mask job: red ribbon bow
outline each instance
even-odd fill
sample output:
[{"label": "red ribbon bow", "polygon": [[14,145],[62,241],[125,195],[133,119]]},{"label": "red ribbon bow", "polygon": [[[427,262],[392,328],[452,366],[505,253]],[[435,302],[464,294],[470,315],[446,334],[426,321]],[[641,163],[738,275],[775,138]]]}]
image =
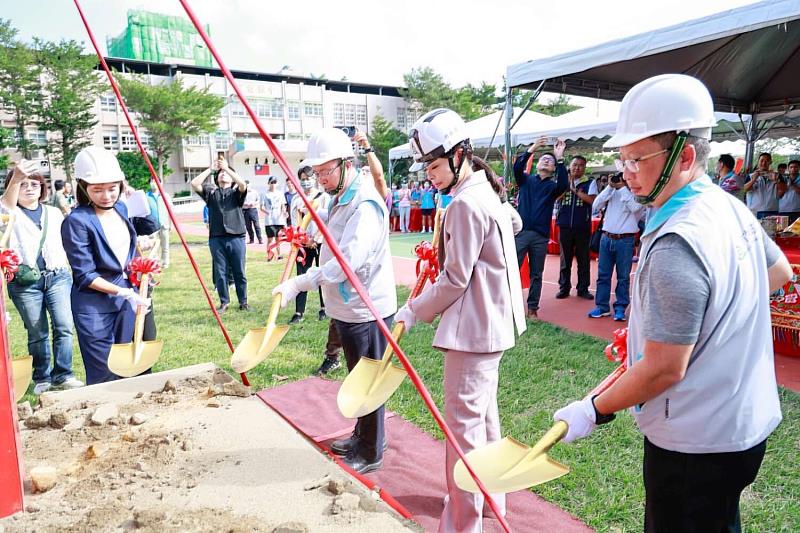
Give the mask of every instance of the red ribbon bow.
[{"label": "red ribbon bow", "polygon": [[432,282],[435,281],[439,274],[438,250],[430,243],[426,241],[422,241],[414,247],[414,252],[418,259],[416,265],[416,275],[419,276],[424,263],[424,266]]},{"label": "red ribbon bow", "polygon": [[280,247],[281,243],[286,242],[298,248],[298,252],[297,261],[304,265],[306,257],[305,246],[313,242],[304,229],[297,226],[290,226],[280,230],[275,242],[267,247],[267,259],[271,261],[276,254],[275,249]]},{"label": "red ribbon bow", "polygon": [[155,259],[139,256],[137,256],[131,260],[128,266],[129,273],[129,279],[134,287],[139,287],[143,275],[148,274],[151,276],[150,281],[150,285],[156,285],[157,283],[153,276],[160,275],[161,273],[161,266],[159,261]]},{"label": "red ribbon bow", "polygon": [[17,272],[20,264],[20,257],[14,250],[8,249],[0,251],[0,266],[7,282],[12,281],[16,272]]},{"label": "red ribbon bow", "polygon": [[605,355],[610,361],[617,362],[624,362],[627,358],[627,341],[628,327],[618,329],[613,332],[613,341],[605,349]]}]

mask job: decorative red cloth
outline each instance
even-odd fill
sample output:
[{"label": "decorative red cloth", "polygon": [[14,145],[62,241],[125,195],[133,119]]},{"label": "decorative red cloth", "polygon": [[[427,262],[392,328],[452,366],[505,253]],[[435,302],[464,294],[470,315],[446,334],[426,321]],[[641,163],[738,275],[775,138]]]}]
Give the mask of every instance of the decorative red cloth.
[{"label": "decorative red cloth", "polygon": [[143,275],[148,274],[151,276],[149,282],[150,286],[159,284],[155,277],[161,274],[161,265],[159,261],[155,259],[139,256],[132,259],[128,266],[129,279],[134,287],[139,287]]},{"label": "decorative red cloth", "polygon": [[791,344],[792,348],[800,346],[800,265],[792,265],[793,277],[780,289],[770,296],[770,308],[773,333],[773,339],[777,342]]},{"label": "decorative red cloth", "polygon": [[0,252],[0,270],[1,268],[7,282],[12,281],[20,265],[20,258],[16,252],[10,249],[5,249]]},{"label": "decorative red cloth", "polygon": [[628,327],[618,329],[613,332],[613,341],[605,349],[605,354],[608,360],[615,362],[624,362],[627,358],[627,339]]},{"label": "decorative red cloth", "polygon": [[281,243],[286,242],[298,248],[298,252],[297,261],[304,265],[306,257],[304,247],[312,242],[312,239],[307,235],[306,231],[298,226],[290,226],[279,231],[276,241],[267,248],[267,257],[270,262],[276,254],[276,249],[279,249]]}]

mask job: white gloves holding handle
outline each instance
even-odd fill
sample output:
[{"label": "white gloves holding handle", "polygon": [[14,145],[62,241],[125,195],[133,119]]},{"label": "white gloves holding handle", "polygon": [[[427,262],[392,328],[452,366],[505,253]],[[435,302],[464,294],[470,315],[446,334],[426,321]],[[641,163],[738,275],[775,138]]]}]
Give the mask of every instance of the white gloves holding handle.
[{"label": "white gloves holding handle", "polygon": [[132,288],[123,288],[118,291],[116,295],[125,299],[130,305],[135,312],[137,312],[140,306],[145,307],[145,310],[149,310],[151,303],[151,299],[149,298],[142,297]]},{"label": "white gloves holding handle", "polygon": [[555,412],[553,417],[554,421],[562,420],[568,424],[568,431],[562,441],[567,443],[590,435],[597,426],[596,421],[595,409],[590,396],[582,400],[573,402]]},{"label": "white gloves holding handle", "polygon": [[286,307],[288,303],[296,298],[300,292],[307,292],[315,290],[318,285],[315,281],[317,276],[319,276],[319,269],[315,267],[311,269],[305,274],[297,276],[277,285],[272,292],[273,297],[280,293],[282,296],[281,307]]},{"label": "white gloves holding handle", "polygon": [[405,304],[399,309],[395,315],[394,320],[396,322],[403,322],[405,326],[405,330],[408,331],[415,325],[417,319],[415,314],[408,304]]}]

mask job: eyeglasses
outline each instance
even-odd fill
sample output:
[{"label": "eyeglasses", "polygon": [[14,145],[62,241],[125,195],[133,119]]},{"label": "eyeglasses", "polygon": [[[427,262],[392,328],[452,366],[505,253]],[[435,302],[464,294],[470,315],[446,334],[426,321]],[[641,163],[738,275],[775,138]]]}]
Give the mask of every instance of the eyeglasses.
[{"label": "eyeglasses", "polygon": [[321,178],[331,176],[334,172],[337,169],[342,165],[342,161],[340,160],[338,164],[333,167],[332,168],[320,171],[315,171],[314,174],[317,178]]},{"label": "eyeglasses", "polygon": [[37,181],[31,181],[27,182],[21,182],[20,185],[20,189],[37,189],[41,187],[41,183]]},{"label": "eyeglasses", "polygon": [[670,149],[664,149],[657,152],[646,155],[639,158],[627,160],[615,160],[615,166],[618,172],[622,172],[626,169],[633,173],[638,173],[640,169],[639,167],[639,163],[646,160],[668,152]]},{"label": "eyeglasses", "polygon": [[550,163],[554,163],[557,161],[553,158],[548,156],[544,156],[539,159],[540,162],[544,163],[548,162]]}]

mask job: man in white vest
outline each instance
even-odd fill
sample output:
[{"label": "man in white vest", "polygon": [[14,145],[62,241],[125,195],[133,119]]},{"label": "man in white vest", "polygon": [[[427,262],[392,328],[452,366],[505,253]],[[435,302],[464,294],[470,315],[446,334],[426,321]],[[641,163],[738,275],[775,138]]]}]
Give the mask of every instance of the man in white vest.
[{"label": "man in white vest", "polygon": [[[391,326],[397,307],[395,282],[389,243],[389,216],[384,199],[377,193],[371,178],[363,179],[361,174],[353,165],[354,154],[351,141],[340,128],[325,128],[310,137],[306,157],[301,166],[311,166],[319,184],[332,198],[327,214],[327,226],[344,257],[363,285],[387,326]],[[353,369],[362,356],[381,359],[387,343],[373,316],[348,280],[342,268],[327,245],[323,243],[320,252],[320,267],[311,267],[307,272],[281,284],[273,290],[273,296],[282,293],[284,306],[302,291],[311,292],[321,286],[327,313],[337,329],[349,370]],[[345,463],[358,473],[366,473],[381,468],[384,449],[384,407],[360,418],[351,437],[332,442],[331,449],[334,453],[345,456]]]},{"label": "man in white vest", "polygon": [[620,149],[619,169],[639,202],[657,208],[647,222],[631,297],[632,308],[629,325],[627,371],[603,394],[572,403],[556,412],[554,418],[568,423],[567,442],[589,435],[597,425],[611,421],[615,412],[629,407],[644,437],[645,530],[649,532],[740,531],[739,500],[742,489],[754,481],[766,450],[766,439],[781,421],[774,366],[768,294],[790,280],[791,268],[778,247],[768,239],[753,215],[740,201],[716,187],[705,173],[711,128],[715,125],[712,98],[700,80],[684,75],[670,74],[650,78],[634,86],[623,99],[616,133],[604,146]]}]

